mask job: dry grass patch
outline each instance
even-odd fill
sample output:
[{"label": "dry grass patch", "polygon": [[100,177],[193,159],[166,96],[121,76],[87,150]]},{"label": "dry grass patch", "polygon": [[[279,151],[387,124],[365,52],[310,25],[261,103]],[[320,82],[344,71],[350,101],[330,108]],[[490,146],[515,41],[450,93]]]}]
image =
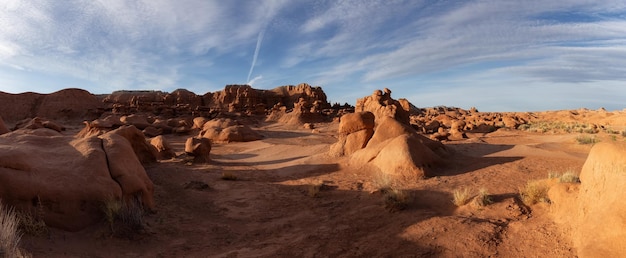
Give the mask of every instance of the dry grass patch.
[{"label": "dry grass patch", "polygon": [[389,189],[385,189],[381,191],[383,195],[385,208],[390,212],[395,212],[407,209],[412,199],[410,194],[408,191],[400,189],[391,188]]},{"label": "dry grass patch", "polygon": [[462,189],[455,189],[453,192],[453,198],[452,202],[457,206],[459,207],[469,203],[472,197],[471,190],[468,188],[464,188]]},{"label": "dry grass patch", "polygon": [[597,137],[593,136],[581,135],[577,137],[576,138],[577,143],[583,145],[594,144],[600,142],[600,141]]},{"label": "dry grass patch", "polygon": [[238,177],[231,172],[223,172],[221,178],[223,180],[231,181],[235,181],[238,180]]},{"label": "dry grass patch", "polygon": [[489,193],[485,188],[481,188],[476,196],[474,197],[473,202],[476,206],[483,207],[493,203],[493,201],[490,194]]},{"label": "dry grass patch", "polygon": [[544,181],[538,180],[528,181],[526,185],[519,189],[519,194],[522,201],[527,205],[532,205],[541,202],[550,203],[550,201],[547,194],[549,189],[548,185]]},{"label": "dry grass patch", "polygon": [[19,223],[19,219],[16,213],[13,208],[6,208],[0,201],[0,257],[19,257],[20,253],[19,247],[19,243],[21,239],[21,235],[18,231]]}]

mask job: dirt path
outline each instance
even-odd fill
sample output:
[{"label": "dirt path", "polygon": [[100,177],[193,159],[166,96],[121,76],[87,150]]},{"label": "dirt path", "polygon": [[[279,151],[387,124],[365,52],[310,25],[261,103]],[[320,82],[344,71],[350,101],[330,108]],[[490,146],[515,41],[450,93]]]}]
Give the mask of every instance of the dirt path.
[{"label": "dirt path", "polygon": [[[147,232],[130,240],[109,237],[106,226],[99,226],[76,234],[53,230],[49,238],[24,237],[24,247],[38,257],[347,257],[571,257],[576,255],[568,240],[561,235],[547,212],[549,207],[540,205],[527,207],[518,200],[517,191],[528,179],[546,178],[548,172],[579,171],[589,150],[574,144],[572,135],[546,136],[520,133],[516,131],[502,132],[447,144],[452,153],[447,165],[437,171],[438,176],[417,182],[407,183],[404,188],[413,197],[407,209],[399,212],[390,212],[383,206],[383,198],[378,190],[383,183],[379,174],[347,167],[345,159],[333,159],[325,156],[328,146],[335,141],[331,129],[321,128],[319,133],[302,130],[288,130],[274,124],[257,129],[267,138],[260,141],[244,143],[216,144],[211,151],[212,163],[207,165],[189,165],[179,160],[166,161],[146,169],[154,183],[158,212],[146,216]],[[452,192],[460,187],[485,188],[492,194],[494,203],[482,208],[467,205],[459,208],[452,204]],[[181,151],[185,136],[168,136],[174,147]],[[223,173],[235,176],[238,180],[222,180]]]}]

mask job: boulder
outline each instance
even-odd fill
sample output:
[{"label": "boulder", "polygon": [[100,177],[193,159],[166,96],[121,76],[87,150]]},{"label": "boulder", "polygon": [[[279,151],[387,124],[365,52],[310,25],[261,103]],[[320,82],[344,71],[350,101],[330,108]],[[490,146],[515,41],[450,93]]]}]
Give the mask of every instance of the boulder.
[{"label": "boulder", "polygon": [[201,137],[191,137],[186,140],[185,147],[185,152],[189,155],[194,157],[194,163],[208,163],[210,160],[211,140]]},{"label": "boulder", "polygon": [[157,159],[162,160],[166,159],[170,159],[176,156],[175,152],[173,150],[167,141],[164,137],[160,135],[153,138],[149,141],[152,146],[154,146],[157,152]]},{"label": "boulder", "polygon": [[149,126],[142,130],[142,132],[143,134],[148,137],[153,137],[158,136],[163,134],[163,129],[157,128],[153,126]]},{"label": "boulder", "polygon": [[550,189],[549,196],[553,204],[551,208],[557,222],[571,233],[574,244],[580,257],[626,257],[626,246],[623,241],[626,237],[626,205],[624,201],[626,195],[626,143],[620,142],[602,142],[597,144],[592,148],[582,169],[580,176],[581,185],[577,186],[568,185],[558,185]]},{"label": "boulder", "polygon": [[152,184],[135,156],[129,143],[121,136],[111,135],[105,139],[94,137],[76,139],[68,136],[40,136],[15,132],[0,137],[0,197],[3,201],[21,211],[35,213],[39,211],[46,225],[70,231],[78,231],[88,226],[102,221],[103,214],[101,208],[106,201],[120,199],[124,196],[128,197],[140,193],[145,208],[155,208],[152,199]]},{"label": "boulder", "polygon": [[142,130],[146,128],[151,125],[148,121],[146,116],[134,114],[133,114],[126,116],[122,116],[120,119],[121,122],[126,125],[132,125],[141,130]]},{"label": "boulder", "polygon": [[103,135],[112,134],[116,134],[121,136],[125,138],[131,145],[134,152],[136,156],[143,165],[154,163],[157,161],[156,156],[157,156],[157,152],[155,148],[147,142],[145,137],[143,133],[135,127],[131,125],[132,126],[123,126],[119,128],[109,132]]},{"label": "boulder", "polygon": [[242,142],[253,141],[257,140],[262,139],[262,136],[248,126],[239,123],[238,121],[226,118],[219,119],[215,119],[207,122],[203,124],[202,130],[199,134],[200,137],[208,138],[215,142]]},{"label": "boulder", "polygon": [[329,156],[338,157],[351,154],[365,147],[368,143],[374,133],[374,115],[370,112],[359,112],[357,113],[351,113],[343,115],[340,119],[339,128],[339,138],[337,143],[330,146]]}]

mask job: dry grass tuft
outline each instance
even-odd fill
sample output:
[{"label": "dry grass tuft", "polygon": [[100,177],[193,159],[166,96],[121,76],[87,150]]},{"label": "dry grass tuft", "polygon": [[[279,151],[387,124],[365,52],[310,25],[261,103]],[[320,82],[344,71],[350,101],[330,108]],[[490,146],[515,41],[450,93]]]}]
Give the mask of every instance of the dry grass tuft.
[{"label": "dry grass tuft", "polygon": [[476,196],[474,197],[473,202],[476,206],[483,207],[493,203],[493,201],[489,193],[485,188],[481,188]]},{"label": "dry grass tuft", "polygon": [[13,208],[6,208],[0,201],[0,257],[20,257],[19,243],[21,239],[21,235],[18,231],[20,221],[16,213]]},{"label": "dry grass tuft", "polygon": [[404,210],[408,207],[412,199],[408,191],[400,189],[392,188],[381,190],[383,195],[385,208],[390,212],[395,212],[399,211]]},{"label": "dry grass tuft", "polygon": [[45,236],[49,235],[49,229],[44,220],[44,208],[40,197],[38,195],[36,205],[36,212],[18,212],[17,215],[20,221],[20,228],[24,234],[35,236]]},{"label": "dry grass tuft", "polygon": [[320,192],[324,185],[323,183],[319,184],[313,184],[309,185],[308,190],[308,196],[311,197],[315,197],[313,198],[319,197]]},{"label": "dry grass tuft", "polygon": [[526,185],[519,189],[520,199],[527,205],[532,205],[541,202],[550,203],[550,201],[547,194],[549,189],[545,182],[541,181],[528,181]]},{"label": "dry grass tuft", "polygon": [[231,181],[235,181],[238,180],[238,177],[231,172],[225,171],[227,172],[223,172],[221,178],[223,180]]},{"label": "dry grass tuft", "polygon": [[585,145],[598,143],[600,141],[597,137],[593,136],[594,137],[590,136],[583,135],[576,137],[577,144]]},{"label": "dry grass tuft", "polygon": [[562,175],[559,178],[559,182],[562,183],[579,183],[581,182],[579,176],[575,173],[571,171],[567,171],[569,172],[566,172]]},{"label": "dry grass tuft", "polygon": [[455,205],[459,207],[464,205],[468,203],[471,199],[472,195],[471,194],[471,190],[468,188],[465,188],[461,189],[455,189],[453,192],[453,201],[452,201]]}]

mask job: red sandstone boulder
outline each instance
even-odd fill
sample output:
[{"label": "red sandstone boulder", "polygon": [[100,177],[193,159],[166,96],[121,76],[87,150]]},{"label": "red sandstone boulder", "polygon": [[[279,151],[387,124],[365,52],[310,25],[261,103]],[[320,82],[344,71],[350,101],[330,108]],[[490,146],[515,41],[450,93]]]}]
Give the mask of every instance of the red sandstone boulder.
[{"label": "red sandstone boulder", "polygon": [[68,136],[42,136],[20,133],[20,131],[0,136],[0,198],[6,203],[24,212],[35,212],[40,209],[46,225],[72,231],[80,230],[88,226],[103,221],[101,208],[106,201],[141,195],[144,207],[148,209],[154,208],[152,197],[152,183],[148,178],[127,141],[118,135],[109,135],[103,139],[92,137],[76,139]]},{"label": "red sandstone boulder", "polygon": [[336,157],[347,155],[349,155],[365,147],[368,143],[374,133],[375,117],[371,112],[360,112],[358,113],[352,113],[343,115],[340,119],[339,130],[339,138],[337,143],[331,145],[329,155]]},{"label": "red sandstone boulder", "polygon": [[149,143],[153,146],[154,146],[157,152],[157,159],[162,160],[166,159],[170,159],[176,156],[175,152],[173,150],[167,141],[163,136],[157,136],[151,139],[150,139]]},{"label": "red sandstone boulder", "polygon": [[242,142],[253,141],[262,139],[262,136],[248,126],[239,123],[238,121],[226,118],[216,119],[207,122],[203,124],[202,130],[199,134],[200,137],[208,138],[215,142]]},{"label": "red sandstone boulder", "polygon": [[109,132],[103,135],[104,136],[108,134],[116,134],[121,136],[125,138],[131,145],[134,152],[136,156],[143,165],[148,164],[155,163],[156,161],[157,152],[155,148],[147,142],[145,137],[143,133],[135,127],[131,125],[132,126],[123,126],[119,128]]},{"label": "red sandstone boulder", "polygon": [[198,137],[191,137],[186,140],[185,147],[185,152],[189,155],[194,157],[194,163],[208,163],[210,160],[211,140],[206,138]]}]

